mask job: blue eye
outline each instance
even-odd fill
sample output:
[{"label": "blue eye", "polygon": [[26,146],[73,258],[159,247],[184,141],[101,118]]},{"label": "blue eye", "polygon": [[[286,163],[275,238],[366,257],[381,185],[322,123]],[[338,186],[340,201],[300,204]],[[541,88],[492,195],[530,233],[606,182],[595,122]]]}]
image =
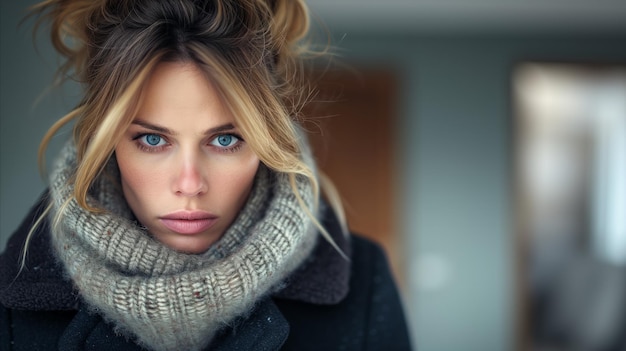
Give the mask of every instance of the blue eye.
[{"label": "blue eye", "polygon": [[222,135],[217,138],[218,143],[223,146],[227,146],[231,143],[233,138],[232,137],[231,135]]},{"label": "blue eye", "polygon": [[213,139],[210,144],[218,147],[225,148],[231,147],[238,143],[240,139],[237,137],[231,134],[222,134]]},{"label": "blue eye", "polygon": [[140,139],[143,143],[147,145],[156,147],[157,146],[161,146],[164,142],[163,138],[160,136],[156,134],[146,134],[142,136],[141,135]]}]

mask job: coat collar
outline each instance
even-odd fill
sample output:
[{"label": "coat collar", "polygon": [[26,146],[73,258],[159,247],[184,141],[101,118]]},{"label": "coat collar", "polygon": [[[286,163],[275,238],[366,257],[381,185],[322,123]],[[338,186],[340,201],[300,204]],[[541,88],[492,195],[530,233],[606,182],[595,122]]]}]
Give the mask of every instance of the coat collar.
[{"label": "coat collar", "polygon": [[[4,252],[0,257],[0,303],[9,308],[32,310],[69,310],[78,308],[78,295],[65,275],[62,267],[55,257],[49,239],[50,231],[47,221],[41,224],[33,234],[29,245],[24,268],[20,271],[21,253],[31,226],[44,210],[48,201],[45,193],[31,210],[14,235],[10,239]],[[312,254],[285,282],[281,288],[275,293],[274,297],[324,305],[337,304],[347,295],[349,284],[350,262],[343,258],[324,238],[318,238],[317,244]],[[349,237],[345,235],[336,217],[330,208],[325,208],[323,224],[339,247],[350,257],[350,248]]]},{"label": "coat collar", "polygon": [[338,303],[347,295],[349,288],[351,247],[349,236],[345,234],[336,216],[330,207],[325,206],[322,225],[326,228],[333,240],[348,258],[343,258],[332,245],[320,235],[317,244],[309,258],[286,280],[284,288],[274,295],[275,297],[300,301],[322,305],[330,305]]}]

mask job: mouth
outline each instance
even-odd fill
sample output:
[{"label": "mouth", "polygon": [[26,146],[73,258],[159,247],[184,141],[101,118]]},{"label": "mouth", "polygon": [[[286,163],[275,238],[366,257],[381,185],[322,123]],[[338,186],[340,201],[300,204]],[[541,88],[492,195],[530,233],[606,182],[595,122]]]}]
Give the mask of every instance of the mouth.
[{"label": "mouth", "polygon": [[160,222],[168,229],[179,234],[190,234],[188,235],[197,234],[206,231],[217,222],[218,217],[210,213],[202,211],[179,211],[159,217]]}]

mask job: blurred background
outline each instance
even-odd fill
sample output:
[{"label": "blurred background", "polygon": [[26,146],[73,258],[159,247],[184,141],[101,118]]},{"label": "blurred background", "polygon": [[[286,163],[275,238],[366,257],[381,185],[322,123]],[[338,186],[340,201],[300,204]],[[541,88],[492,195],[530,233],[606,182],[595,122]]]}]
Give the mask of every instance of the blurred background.
[{"label": "blurred background", "polygon": [[[626,350],[626,24],[626,2],[618,0],[583,1],[443,0],[433,1],[309,0],[314,20],[315,43],[330,43],[337,57],[316,67],[313,78],[319,82],[320,92],[306,114],[313,119],[305,124],[311,133],[319,163],[340,187],[353,230],[378,240],[387,251],[403,297],[415,346],[420,350]],[[76,85],[68,82],[61,89],[49,90],[58,61],[44,32],[33,45],[30,20],[17,27],[31,1],[1,2],[0,139],[0,249],[45,186],[36,167],[36,149],[46,129],[75,105],[81,93]],[[52,158],[69,133],[65,132],[53,141],[49,154]]]}]

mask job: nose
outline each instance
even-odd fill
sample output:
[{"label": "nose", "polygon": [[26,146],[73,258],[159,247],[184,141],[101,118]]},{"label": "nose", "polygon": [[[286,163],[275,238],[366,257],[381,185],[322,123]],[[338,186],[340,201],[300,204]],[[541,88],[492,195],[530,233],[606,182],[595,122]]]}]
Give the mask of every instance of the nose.
[{"label": "nose", "polygon": [[205,193],[208,188],[208,184],[200,163],[195,157],[191,156],[189,157],[185,157],[180,164],[178,173],[174,182],[174,191],[176,195],[192,197],[193,196],[197,196]]}]

